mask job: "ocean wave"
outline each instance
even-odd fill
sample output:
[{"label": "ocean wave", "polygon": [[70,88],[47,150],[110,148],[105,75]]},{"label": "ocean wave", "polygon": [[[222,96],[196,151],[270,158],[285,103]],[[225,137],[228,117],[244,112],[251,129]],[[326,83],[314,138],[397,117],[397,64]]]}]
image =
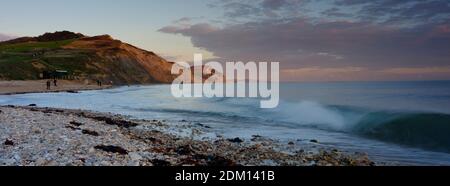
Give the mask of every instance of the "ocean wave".
[{"label": "ocean wave", "polygon": [[308,101],[304,101],[296,104],[291,103],[283,105],[281,110],[279,110],[282,120],[298,125],[314,127],[320,129],[351,133],[368,138],[399,144],[431,150],[445,152],[450,152],[450,115],[447,114],[437,113],[399,111],[378,111],[369,109],[344,106],[330,106]]},{"label": "ocean wave", "polygon": [[438,151],[450,152],[450,115],[445,114],[425,113],[401,113],[379,112],[372,112],[364,115],[357,124],[353,127],[351,131],[357,134],[376,139],[417,147]]}]

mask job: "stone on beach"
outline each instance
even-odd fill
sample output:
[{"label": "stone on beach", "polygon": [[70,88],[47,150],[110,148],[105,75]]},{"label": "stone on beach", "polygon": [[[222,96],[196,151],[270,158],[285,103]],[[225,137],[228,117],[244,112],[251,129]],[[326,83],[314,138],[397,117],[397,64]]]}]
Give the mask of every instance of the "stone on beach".
[{"label": "stone on beach", "polygon": [[123,148],[118,146],[108,145],[99,145],[94,147],[95,149],[102,150],[106,152],[122,154],[123,155],[128,154],[128,151]]},{"label": "stone on beach", "polygon": [[14,146],[14,142],[12,140],[8,139],[6,139],[4,143],[4,145],[9,146]]},{"label": "stone on beach", "polygon": [[244,142],[242,139],[238,138],[233,138],[235,139],[228,139],[228,141],[235,143],[240,143]]}]

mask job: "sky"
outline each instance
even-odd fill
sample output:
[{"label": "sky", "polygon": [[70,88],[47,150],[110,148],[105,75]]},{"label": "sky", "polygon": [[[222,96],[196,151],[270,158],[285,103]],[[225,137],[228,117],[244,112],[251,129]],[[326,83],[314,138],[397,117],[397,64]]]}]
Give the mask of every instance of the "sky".
[{"label": "sky", "polygon": [[446,0],[126,0],[76,0],[42,0],[38,1],[20,0],[0,0],[0,40],[23,36],[36,36],[48,32],[67,30],[90,35],[108,34],[123,41],[154,52],[171,61],[192,61],[194,53],[202,53],[206,61],[211,60],[222,62],[231,61],[257,61],[280,62],[282,81],[366,81],[405,80],[450,80],[450,1]]}]

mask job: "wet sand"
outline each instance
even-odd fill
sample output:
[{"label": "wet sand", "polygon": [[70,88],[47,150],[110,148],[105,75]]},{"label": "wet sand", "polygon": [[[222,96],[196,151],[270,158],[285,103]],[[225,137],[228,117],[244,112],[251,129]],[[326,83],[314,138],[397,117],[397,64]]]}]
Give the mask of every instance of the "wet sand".
[{"label": "wet sand", "polygon": [[84,82],[80,81],[58,80],[57,85],[59,86],[54,86],[52,81],[51,85],[51,89],[47,90],[46,84],[47,80],[30,80],[26,81],[0,81],[0,95],[22,94],[27,93],[35,93],[56,92],[73,91],[90,90],[110,88],[112,86],[110,85],[97,86],[97,84],[87,84]]}]

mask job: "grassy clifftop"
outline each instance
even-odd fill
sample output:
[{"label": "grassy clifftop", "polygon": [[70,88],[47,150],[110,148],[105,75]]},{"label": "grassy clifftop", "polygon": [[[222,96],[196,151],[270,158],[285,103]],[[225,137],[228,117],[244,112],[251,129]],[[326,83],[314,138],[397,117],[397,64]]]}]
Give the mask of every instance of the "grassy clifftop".
[{"label": "grassy clifftop", "polygon": [[[66,69],[73,72],[79,70],[83,70],[80,65],[74,65],[81,62],[87,55],[82,52],[70,51],[62,49],[62,46],[66,45],[74,41],[75,39],[70,40],[46,42],[30,42],[0,45],[0,78],[10,80],[21,80],[38,79],[43,70],[49,70]],[[66,53],[65,58],[58,54]],[[68,61],[72,61],[71,63],[66,62]]]},{"label": "grassy clifftop", "polygon": [[65,70],[81,79],[99,79],[105,81],[112,81],[116,84],[164,83],[170,82],[173,78],[170,73],[171,63],[166,61],[153,53],[132,46],[107,36],[86,37],[80,34],[76,34],[69,32],[58,32],[51,34],[45,34],[41,36],[32,38],[31,37],[21,38],[0,43],[0,79],[7,80],[34,80],[40,78],[40,74],[44,71],[61,70]]}]

